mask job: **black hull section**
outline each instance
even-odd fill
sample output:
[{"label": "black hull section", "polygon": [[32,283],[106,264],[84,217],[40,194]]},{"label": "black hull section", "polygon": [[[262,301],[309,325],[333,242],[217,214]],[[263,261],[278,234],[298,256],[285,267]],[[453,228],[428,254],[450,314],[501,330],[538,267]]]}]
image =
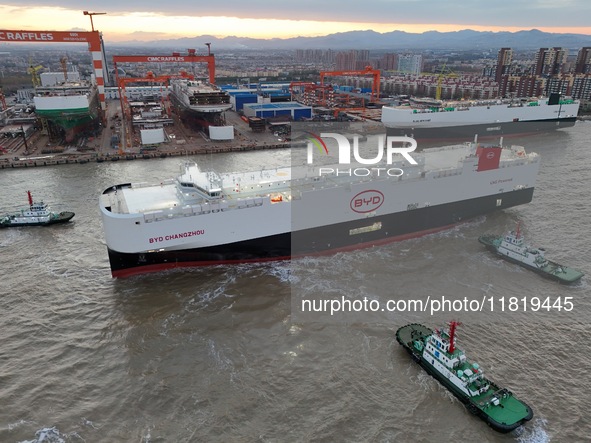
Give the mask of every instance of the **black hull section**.
[{"label": "black hull section", "polygon": [[217,112],[201,112],[187,107],[174,96],[174,94],[171,94],[172,101],[175,106],[182,121],[194,130],[208,132],[209,126],[223,126],[224,124],[223,111]]},{"label": "black hull section", "polygon": [[[279,260],[308,255],[318,255],[373,246],[420,236],[441,230],[478,216],[530,202],[533,196],[533,187],[504,193],[380,216],[306,230],[253,239],[246,241],[200,248],[183,250],[135,253],[121,253],[109,248],[109,258],[113,276],[118,277],[179,267],[202,266]],[[350,230],[358,230],[381,224],[380,228],[370,232],[354,233]]]},{"label": "black hull section", "polygon": [[574,126],[576,121],[576,117],[568,118],[522,122],[493,122],[485,124],[465,125],[446,127],[440,127],[418,128],[414,129],[386,127],[387,135],[392,136],[410,136],[418,140],[430,141],[443,140],[450,141],[454,140],[459,141],[472,141],[477,134],[478,139],[497,139],[500,137],[550,132],[555,130]]}]

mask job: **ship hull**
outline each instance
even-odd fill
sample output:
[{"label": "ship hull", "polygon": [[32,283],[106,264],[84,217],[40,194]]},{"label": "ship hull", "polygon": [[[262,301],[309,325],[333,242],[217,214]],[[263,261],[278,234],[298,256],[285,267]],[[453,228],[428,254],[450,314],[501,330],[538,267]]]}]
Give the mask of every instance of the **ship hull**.
[{"label": "ship hull", "polygon": [[362,228],[368,224],[366,219],[362,219],[272,235],[235,242],[189,249],[181,249],[134,253],[124,253],[107,248],[113,277],[125,277],[131,275],[180,267],[188,267],[283,260],[293,257],[329,254],[337,252],[368,247],[412,238],[439,231],[482,215],[530,202],[534,191],[532,187],[416,209],[371,217],[371,223],[380,225],[380,229],[351,236],[351,231]]},{"label": "ship hull", "polygon": [[501,122],[503,123],[494,122],[479,124],[454,125],[442,127],[418,127],[414,128],[404,127],[394,127],[386,125],[387,136],[411,136],[419,141],[436,141],[441,140],[450,141],[460,141],[473,140],[476,134],[479,140],[494,139],[501,137],[509,137],[551,132],[555,130],[571,127],[575,125],[576,121],[576,117],[566,118],[533,121]]},{"label": "ship hull", "polygon": [[173,103],[175,105],[183,112],[189,115],[204,117],[210,115],[218,115],[230,109],[231,105],[230,104],[217,106],[214,105],[210,106],[191,106],[186,104],[173,93],[170,96]]},{"label": "ship hull", "polygon": [[203,131],[209,134],[209,126],[223,126],[224,122],[222,114],[227,109],[213,110],[212,109],[206,110],[193,108],[186,105],[173,94],[171,94],[171,98],[174,105],[177,109],[180,117],[183,122],[197,131]]},{"label": "ship hull", "polygon": [[83,108],[81,109],[69,109],[59,110],[59,109],[48,111],[37,111],[37,115],[40,117],[45,118],[58,125],[66,130],[85,125],[94,121],[98,118],[98,114],[96,111],[89,108]]},{"label": "ship hull", "polygon": [[62,132],[66,142],[71,142],[75,139],[77,134],[86,131],[92,131],[97,129],[99,121],[98,101],[98,97],[95,92],[89,99],[86,95],[59,97],[35,97],[36,113],[38,117],[44,118],[55,128],[57,133]]},{"label": "ship hull", "polygon": [[74,217],[75,213],[71,212],[61,212],[55,217],[50,218],[49,220],[43,221],[26,222],[18,223],[9,223],[11,222],[4,223],[0,223],[0,228],[16,227],[35,226],[47,226],[57,224],[66,223],[70,221]]},{"label": "ship hull", "polygon": [[501,433],[508,433],[514,430],[528,421],[533,417],[533,410],[523,402],[520,402],[528,409],[528,414],[520,420],[516,422],[508,424],[499,422],[488,415],[481,409],[463,392],[456,387],[453,383],[443,376],[417,351],[413,349],[410,342],[402,338],[401,332],[406,328],[416,330],[418,334],[425,335],[430,335],[430,329],[418,324],[411,324],[398,330],[396,334],[396,338],[399,344],[409,353],[413,360],[417,363],[431,376],[446,388],[465,405],[469,412],[487,423],[494,430]]},{"label": "ship hull", "polygon": [[209,126],[223,126],[224,124],[222,113],[231,108],[230,97],[227,93],[223,92],[212,85],[206,85],[202,88],[198,86],[190,87],[193,82],[183,81],[178,81],[172,83],[172,90],[170,97],[173,104],[177,109],[182,120],[192,126],[196,129],[208,132]]},{"label": "ship hull", "polygon": [[479,240],[488,250],[506,261],[519,265],[524,268],[534,272],[546,278],[566,285],[576,283],[582,278],[583,274],[577,271],[571,270],[565,266],[559,264],[552,261],[548,260],[549,265],[548,266],[553,269],[560,268],[568,269],[569,271],[564,273],[564,275],[551,273],[547,271],[543,268],[539,268],[520,261],[500,252],[497,247],[488,236],[481,236]]},{"label": "ship hull", "polygon": [[[98,116],[88,113],[82,116],[61,116],[57,118],[50,117],[46,117],[47,119],[58,131],[63,133],[64,141],[70,143],[74,141],[79,134],[88,131],[92,131],[96,129],[99,121]],[[44,117],[42,114],[40,117]]]}]

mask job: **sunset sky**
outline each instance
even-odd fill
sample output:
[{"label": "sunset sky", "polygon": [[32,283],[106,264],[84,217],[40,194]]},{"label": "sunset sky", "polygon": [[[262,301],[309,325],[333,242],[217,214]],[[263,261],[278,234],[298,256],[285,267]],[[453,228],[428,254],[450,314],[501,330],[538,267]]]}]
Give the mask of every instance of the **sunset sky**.
[{"label": "sunset sky", "polygon": [[467,1],[445,0],[314,0],[281,1],[255,0],[242,1],[228,0],[203,2],[172,0],[164,1],[144,0],[140,2],[104,0],[100,1],[81,1],[21,0],[0,2],[0,29],[71,31],[90,30],[90,19],[82,14],[83,8],[92,12],[106,12],[107,15],[94,16],[94,28],[102,31],[105,38],[113,42],[136,40],[144,41],[204,35],[267,38],[285,38],[297,36],[317,36],[346,31],[371,29],[381,33],[396,30],[419,33],[431,30],[452,31],[471,29],[482,31],[515,31],[534,28],[549,32],[591,34],[591,2],[587,0],[503,0],[489,1],[471,0]]}]

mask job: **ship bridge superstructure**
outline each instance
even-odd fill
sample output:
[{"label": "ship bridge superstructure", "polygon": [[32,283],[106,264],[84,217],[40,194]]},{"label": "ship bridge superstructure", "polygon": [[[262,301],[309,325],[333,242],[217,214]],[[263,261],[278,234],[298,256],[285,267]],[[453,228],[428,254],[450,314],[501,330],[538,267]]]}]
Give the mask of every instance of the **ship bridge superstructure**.
[{"label": "ship bridge superstructure", "polygon": [[185,202],[189,202],[200,198],[204,198],[208,200],[219,199],[222,195],[222,180],[216,172],[212,171],[201,171],[196,163],[185,165],[185,170],[177,179],[178,194],[180,199]]},{"label": "ship bridge superstructure", "polygon": [[48,206],[48,205],[42,202],[38,202],[40,203],[34,203],[30,206],[29,210],[24,210],[22,214],[26,217],[41,217],[48,216],[50,213]]},{"label": "ship bridge superstructure", "polygon": [[462,350],[455,347],[455,329],[460,323],[451,321],[449,329],[436,330],[424,343],[423,358],[429,363],[443,376],[449,380],[455,386],[463,392],[471,397],[482,395],[489,389],[489,382],[484,377],[483,372],[477,363],[469,361]]},{"label": "ship bridge superstructure", "polygon": [[548,261],[545,256],[545,250],[541,248],[535,248],[530,246],[525,243],[523,234],[520,231],[519,225],[518,224],[517,231],[509,231],[502,239],[498,247],[499,253],[506,255],[508,257],[521,262],[532,267],[543,268],[548,265]]},{"label": "ship bridge superstructure", "polygon": [[178,79],[171,82],[173,93],[173,98],[175,98],[188,108],[203,113],[219,113],[227,110],[231,108],[230,96],[227,92],[222,90],[211,84],[197,80]]}]

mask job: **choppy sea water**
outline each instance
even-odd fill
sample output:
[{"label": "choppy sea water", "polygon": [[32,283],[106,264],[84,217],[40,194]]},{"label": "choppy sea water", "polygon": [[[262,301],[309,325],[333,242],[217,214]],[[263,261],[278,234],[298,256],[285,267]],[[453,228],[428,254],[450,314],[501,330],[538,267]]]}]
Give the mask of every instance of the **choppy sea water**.
[{"label": "choppy sea water", "polygon": [[[591,246],[590,154],[591,123],[580,122],[573,128],[547,135],[505,141],[520,144],[542,156],[542,165],[532,203],[460,225],[448,231],[376,248],[301,261],[242,266],[227,266],[166,272],[124,279],[111,279],[98,206],[98,194],[115,183],[143,181],[154,182],[177,175],[178,159],[89,164],[0,171],[0,209],[26,204],[26,189],[59,209],[59,203],[77,213],[72,223],[62,226],[0,230],[0,313],[0,442],[252,442],[319,441],[434,442],[468,441],[489,442],[587,442],[591,436],[591,403],[587,380],[591,371],[590,302]],[[394,330],[406,323],[403,315],[389,314],[367,323],[361,315],[358,322],[293,322],[291,288],[295,278],[310,291],[336,290],[350,294],[375,294],[410,297],[414,294],[572,297],[575,309],[570,313],[539,315],[533,312],[490,313],[484,322],[458,312],[460,346],[498,383],[509,388],[534,409],[534,420],[511,434],[501,436],[469,413],[456,399],[412,361],[394,340]],[[573,287],[563,286],[493,257],[477,241],[478,234],[512,229],[519,220],[530,242],[547,248],[548,256],[585,272],[588,277]],[[227,171],[289,164],[289,151],[263,151],[196,158],[203,166]],[[433,328],[452,318],[447,314],[419,318]]]}]

